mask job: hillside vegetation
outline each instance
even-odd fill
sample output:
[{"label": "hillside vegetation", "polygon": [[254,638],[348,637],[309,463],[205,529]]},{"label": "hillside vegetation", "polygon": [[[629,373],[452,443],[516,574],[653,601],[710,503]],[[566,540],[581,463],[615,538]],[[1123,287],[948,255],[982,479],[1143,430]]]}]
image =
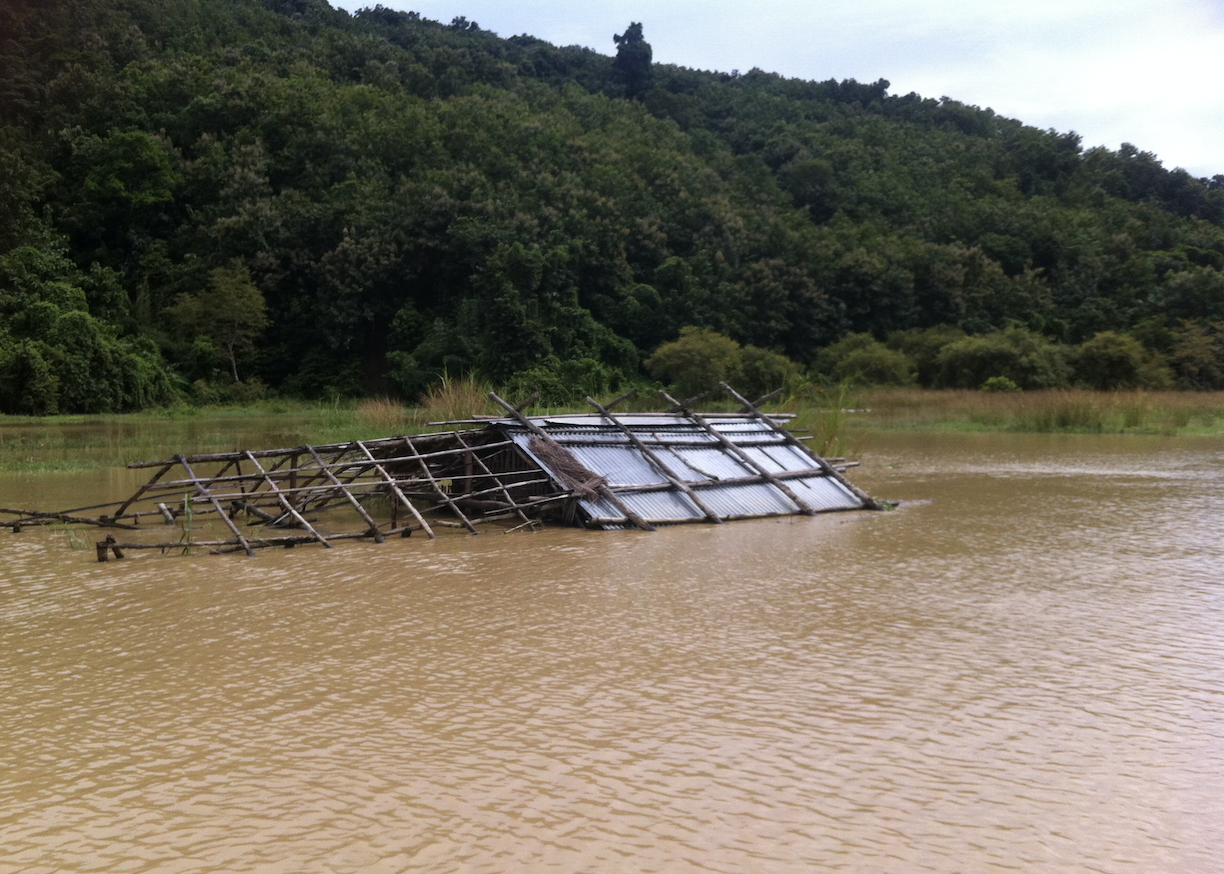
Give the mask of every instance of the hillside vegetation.
[{"label": "hillside vegetation", "polygon": [[197,401],[253,399],[267,390],[310,398],[392,392],[413,400],[444,374],[474,374],[497,385],[580,396],[667,375],[656,349],[679,338],[729,339],[764,378],[793,369],[867,381],[972,387],[997,376],[1021,387],[1065,384],[1224,387],[1224,176],[1198,180],[1135,148],[1085,150],[1076,134],[1041,130],[953,100],[888,94],[889,83],[803,82],[756,70],[740,76],[652,64],[646,32],[633,24],[601,53],[520,36],[503,39],[459,17],[449,25],[378,7],[350,15],[319,0],[8,0],[0,12],[0,412],[36,414],[137,409],[185,395]]}]

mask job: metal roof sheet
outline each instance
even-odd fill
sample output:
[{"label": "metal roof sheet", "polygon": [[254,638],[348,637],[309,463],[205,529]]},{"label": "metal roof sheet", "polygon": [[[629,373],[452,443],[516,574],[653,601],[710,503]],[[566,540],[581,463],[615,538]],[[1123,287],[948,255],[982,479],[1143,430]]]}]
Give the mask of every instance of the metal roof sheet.
[{"label": "metal roof sheet", "polygon": [[[672,475],[688,483],[704,503],[718,516],[739,517],[795,514],[801,510],[780,488],[768,482],[720,483],[759,476],[759,471],[719,443],[703,426],[684,416],[627,414],[616,419],[649,444]],[[648,522],[663,523],[705,519],[701,509],[679,488],[672,487],[641,491],[619,491],[620,487],[667,485],[668,479],[630,440],[617,423],[592,417],[563,416],[534,421],[552,437],[568,449],[585,468],[604,477],[624,505]],[[756,465],[770,473],[804,472],[820,465],[807,451],[794,445],[768,423],[759,420],[709,417],[710,426],[734,445]],[[820,475],[785,480],[787,487],[808,506],[818,511],[863,508],[863,501],[834,477]],[[607,527],[623,527],[629,519],[607,499],[578,502],[590,523]],[[529,450],[531,436],[515,422],[502,423],[514,441],[552,476],[552,470]]]}]

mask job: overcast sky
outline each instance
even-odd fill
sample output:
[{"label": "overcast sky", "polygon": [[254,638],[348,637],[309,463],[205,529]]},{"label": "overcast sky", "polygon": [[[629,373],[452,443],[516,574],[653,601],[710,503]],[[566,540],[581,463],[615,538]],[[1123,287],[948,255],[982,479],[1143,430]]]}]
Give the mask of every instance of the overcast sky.
[{"label": "overcast sky", "polygon": [[[803,79],[889,79],[893,95],[916,91],[924,97],[948,96],[1040,127],[1081,133],[1085,147],[1103,145],[1116,150],[1123,141],[1157,154],[1167,167],[1183,167],[1198,177],[1224,174],[1224,0],[856,0],[775,0],[765,3],[736,0],[612,0],[590,3],[556,0],[381,0],[383,6],[417,11],[428,18],[448,22],[460,14],[503,37],[526,33],[559,45],[581,44],[610,55],[616,50],[611,35],[640,20],[656,61],[709,70],[745,72],[754,67]],[[330,0],[349,10],[376,4],[365,0]]]}]

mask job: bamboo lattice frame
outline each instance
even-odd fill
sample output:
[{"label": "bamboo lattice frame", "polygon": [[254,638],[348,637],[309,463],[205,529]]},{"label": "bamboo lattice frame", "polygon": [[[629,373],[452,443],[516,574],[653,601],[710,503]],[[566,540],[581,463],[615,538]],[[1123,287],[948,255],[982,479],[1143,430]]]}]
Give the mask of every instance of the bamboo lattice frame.
[{"label": "bamboo lattice frame", "polygon": [[[812,460],[811,466],[782,472],[766,470],[744,450],[752,442],[732,442],[702,416],[687,409],[696,399],[680,402],[664,394],[672,409],[661,415],[685,417],[710,439],[695,444],[633,432],[612,410],[633,391],[605,404],[586,398],[596,412],[590,418],[608,429],[608,439],[585,440],[584,445],[632,446],[662,478],[662,483],[609,485],[603,477],[586,470],[542,424],[521,412],[534,398],[515,406],[490,392],[507,415],[470,420],[477,428],[325,445],[174,456],[169,460],[129,463],[130,468],[156,471],[126,500],[57,512],[31,511],[0,507],[12,531],[60,522],[93,525],[123,531],[122,540],[113,534],[96,543],[98,561],[124,556],[126,550],[188,550],[198,548],[254,555],[257,549],[315,543],[329,549],[338,540],[367,539],[380,543],[395,535],[406,537],[418,531],[434,540],[438,528],[463,529],[474,535],[484,530],[534,530],[543,521],[574,522],[578,503],[575,492],[514,441],[512,428],[528,433],[590,474],[600,500],[617,509],[631,526],[650,531],[655,527],[627,505],[621,496],[668,490],[680,492],[701,511],[697,518],[661,522],[702,521],[717,524],[742,516],[718,514],[702,497],[702,488],[768,484],[787,496],[803,514],[816,513],[786,483],[821,476],[835,479],[862,501],[861,508],[880,509],[880,505],[844,478],[841,466],[819,457],[758,406],[769,398],[751,402],[723,386],[744,408],[730,418],[761,421]],[[730,479],[685,480],[663,456],[679,447],[714,445],[736,458],[751,475]]]}]

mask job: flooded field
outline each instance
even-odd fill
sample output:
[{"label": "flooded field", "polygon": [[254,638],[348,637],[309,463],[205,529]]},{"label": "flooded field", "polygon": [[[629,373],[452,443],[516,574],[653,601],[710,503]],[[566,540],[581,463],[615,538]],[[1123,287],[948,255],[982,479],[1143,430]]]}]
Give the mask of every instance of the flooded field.
[{"label": "flooded field", "polygon": [[[879,433],[853,478],[878,496],[915,502],[898,511],[664,529],[657,533],[552,530],[261,552],[260,556],[145,556],[97,565],[90,531],[0,532],[0,872],[161,871],[491,872],[1130,871],[1216,872],[1224,847],[1224,441],[1186,438]],[[0,505],[58,508],[124,497],[142,473],[100,466],[79,472],[0,473]]]}]

